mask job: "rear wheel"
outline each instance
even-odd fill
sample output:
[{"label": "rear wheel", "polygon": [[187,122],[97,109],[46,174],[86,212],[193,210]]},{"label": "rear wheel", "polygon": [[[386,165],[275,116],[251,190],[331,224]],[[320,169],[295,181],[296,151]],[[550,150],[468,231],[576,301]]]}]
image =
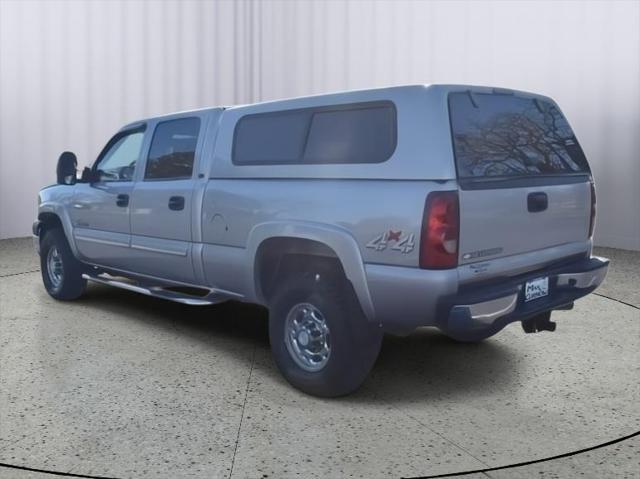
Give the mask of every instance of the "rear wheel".
[{"label": "rear wheel", "polygon": [[86,286],[86,280],[82,278],[82,264],[75,258],[61,229],[55,228],[45,232],[41,241],[40,250],[41,272],[44,285],[49,295],[56,299],[63,300],[72,300],[78,298],[84,293]]},{"label": "rear wheel", "polygon": [[383,334],[375,324],[371,324],[363,314],[351,285],[342,275],[311,272],[292,273],[279,285],[271,303],[269,323],[269,334],[273,357],[283,376],[295,387],[309,394],[325,397],[334,397],[348,394],[358,388],[366,378],[379,353]]}]

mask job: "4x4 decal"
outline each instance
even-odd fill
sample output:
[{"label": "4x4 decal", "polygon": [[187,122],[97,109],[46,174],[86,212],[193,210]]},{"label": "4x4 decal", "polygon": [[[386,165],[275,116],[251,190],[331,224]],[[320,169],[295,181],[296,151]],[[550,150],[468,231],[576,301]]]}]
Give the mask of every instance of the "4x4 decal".
[{"label": "4x4 decal", "polygon": [[389,247],[391,250],[398,251],[404,254],[410,253],[415,247],[415,236],[412,232],[404,236],[402,231],[389,230],[377,236],[372,240],[366,244],[366,248],[373,249],[376,251],[384,251]]}]

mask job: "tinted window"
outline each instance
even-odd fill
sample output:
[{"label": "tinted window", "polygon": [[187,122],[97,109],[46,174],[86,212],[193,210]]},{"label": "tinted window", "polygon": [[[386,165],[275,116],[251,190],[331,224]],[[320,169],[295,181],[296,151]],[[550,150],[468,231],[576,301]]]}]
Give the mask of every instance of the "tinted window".
[{"label": "tinted window", "polygon": [[304,156],[304,162],[317,163],[376,163],[384,161],[390,157],[395,147],[395,116],[391,107],[376,107],[350,110],[318,112],[313,114]]},{"label": "tinted window", "polygon": [[396,114],[394,106],[389,101],[342,106],[311,108],[264,114],[247,115],[239,121],[234,134],[233,159],[234,164],[266,164],[377,163],[387,160],[392,154],[396,145]]},{"label": "tinted window", "polygon": [[191,177],[192,173],[195,153],[200,126],[200,118],[193,117],[166,121],[158,124],[155,129],[147,161],[145,173],[145,179],[166,179],[187,178]]},{"label": "tinted window", "polygon": [[302,154],[309,122],[310,112],[297,110],[288,112],[251,115],[242,118],[238,124],[235,132],[233,157],[234,163],[244,164],[267,163],[293,163],[298,161]]},{"label": "tinted window", "polygon": [[132,133],[116,135],[107,148],[96,167],[96,171],[98,175],[99,181],[105,182],[116,181],[132,181],[136,164],[139,158],[144,135],[142,131],[132,132]]},{"label": "tinted window", "polygon": [[454,148],[459,178],[482,177],[501,177],[582,173],[589,171],[584,154],[568,122],[555,105],[547,101],[504,94],[483,94],[463,92],[449,94],[449,106]]}]

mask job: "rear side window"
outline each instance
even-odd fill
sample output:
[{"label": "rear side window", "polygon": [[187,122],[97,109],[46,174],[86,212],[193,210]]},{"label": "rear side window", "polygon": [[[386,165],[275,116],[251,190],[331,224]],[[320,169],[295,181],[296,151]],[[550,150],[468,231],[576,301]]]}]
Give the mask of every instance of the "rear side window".
[{"label": "rear side window", "polygon": [[473,93],[469,91],[449,94],[450,118],[458,178],[543,176],[588,173],[589,169],[585,156],[572,130],[564,116],[554,104],[540,99],[518,97],[511,94],[485,93]]},{"label": "rear side window", "polygon": [[233,163],[239,165],[284,164],[379,163],[390,158],[396,146],[397,125],[395,106],[390,102],[372,102],[328,107],[310,108],[248,115],[240,119],[235,130],[232,157]]},{"label": "rear side window", "polygon": [[155,129],[150,148],[145,171],[145,180],[170,179],[188,178],[192,175],[195,153],[200,126],[200,119],[195,117],[165,121],[158,124]]}]

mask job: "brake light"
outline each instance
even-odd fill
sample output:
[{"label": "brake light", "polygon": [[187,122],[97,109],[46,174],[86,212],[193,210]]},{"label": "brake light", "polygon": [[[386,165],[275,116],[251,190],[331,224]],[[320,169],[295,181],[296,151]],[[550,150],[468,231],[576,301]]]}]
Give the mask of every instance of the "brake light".
[{"label": "brake light", "polygon": [[590,182],[591,198],[591,209],[589,229],[589,239],[593,236],[595,226],[596,208],[596,193],[594,183],[593,181]]},{"label": "brake light", "polygon": [[456,267],[458,262],[459,218],[459,208],[458,195],[456,191],[439,191],[430,193],[426,199],[422,226],[420,246],[420,268],[427,269],[446,269]]}]

